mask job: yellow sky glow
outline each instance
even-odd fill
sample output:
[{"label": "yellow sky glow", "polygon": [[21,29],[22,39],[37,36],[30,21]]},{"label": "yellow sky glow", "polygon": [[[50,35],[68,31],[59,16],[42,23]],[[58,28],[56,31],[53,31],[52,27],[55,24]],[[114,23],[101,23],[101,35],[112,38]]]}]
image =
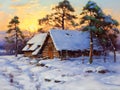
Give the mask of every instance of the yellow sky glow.
[{"label": "yellow sky glow", "polygon": [[[43,17],[47,14],[51,13],[50,8],[51,10],[51,7],[55,6],[54,4],[47,7],[48,6],[41,6],[40,2],[37,2],[41,0],[30,0],[29,3],[24,4],[20,4],[18,3],[15,5],[11,5],[10,4],[9,9],[14,11],[13,13],[9,13],[1,11],[0,12],[0,17],[3,17],[1,18],[0,19],[0,30],[6,30],[8,29],[7,26],[8,25],[10,20],[15,16],[18,16],[20,21],[19,28],[20,26],[21,30],[28,30],[32,32],[36,32],[37,30],[40,26],[38,24],[38,19],[42,18]],[[120,21],[120,13],[118,12],[119,13],[114,13],[112,9],[108,9],[104,8],[104,12],[111,15],[112,17],[118,21]],[[80,9],[81,8],[76,7],[74,8],[76,9],[79,14],[80,12],[79,8]],[[20,0],[11,0],[14,2],[18,2],[22,0]],[[0,3],[0,7],[2,6]],[[120,26],[119,27],[120,29]]]},{"label": "yellow sky glow", "polygon": [[[27,30],[32,32],[36,32],[40,26],[37,24],[39,23],[38,20],[39,19],[45,16],[47,13],[46,7],[42,7],[42,11],[40,8],[41,8],[40,4],[38,4],[37,0],[33,0],[35,1],[31,1],[30,3],[21,5],[13,5],[9,7],[10,9],[14,10],[14,13],[10,14],[12,13],[8,13],[2,12],[0,10],[0,16],[3,18],[0,18],[0,22],[4,22],[0,24],[3,24],[1,25],[0,26],[0,30],[6,30],[9,28],[7,27],[10,21],[14,16],[18,16],[19,18],[20,23],[19,26],[21,30]],[[16,1],[20,1],[18,0],[13,0],[14,2]]]}]

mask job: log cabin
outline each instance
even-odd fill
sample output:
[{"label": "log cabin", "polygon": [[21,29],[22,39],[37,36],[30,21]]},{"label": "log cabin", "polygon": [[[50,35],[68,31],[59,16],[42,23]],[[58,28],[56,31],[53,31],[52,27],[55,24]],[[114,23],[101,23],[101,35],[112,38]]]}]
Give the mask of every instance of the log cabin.
[{"label": "log cabin", "polygon": [[[28,41],[26,46],[24,47],[22,51],[24,52],[24,56],[27,56],[33,58],[39,58],[39,57],[43,58],[47,58],[51,59],[56,58],[61,58],[61,60],[68,58],[74,57],[78,57],[82,55],[89,55],[90,41],[90,36],[89,32],[85,32],[73,30],[51,30],[47,33],[41,33],[36,35]],[[102,51],[102,47],[100,45],[95,38],[94,40],[93,38],[94,47],[93,45],[94,52],[92,52],[96,55],[100,55],[101,51]]]}]

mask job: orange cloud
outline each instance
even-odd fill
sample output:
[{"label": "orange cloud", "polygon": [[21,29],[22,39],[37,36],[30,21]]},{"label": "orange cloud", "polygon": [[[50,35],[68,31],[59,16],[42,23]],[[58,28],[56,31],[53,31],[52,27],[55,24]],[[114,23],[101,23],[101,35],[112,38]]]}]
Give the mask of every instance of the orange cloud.
[{"label": "orange cloud", "polygon": [[48,11],[43,8],[43,10],[40,10],[39,4],[36,4],[32,5],[28,4],[23,6],[17,7],[16,8],[16,12],[14,14],[20,17],[20,23],[21,21],[20,26],[22,29],[32,30],[30,31],[36,31],[37,30],[39,26],[38,23],[38,19],[39,19],[46,15],[47,12]]},{"label": "orange cloud", "polygon": [[[30,1],[30,2],[26,4],[16,5],[11,5],[10,8],[11,9],[15,11],[12,13],[6,14],[8,13],[2,12],[0,12],[0,16],[3,18],[0,18],[0,22],[2,22],[0,26],[1,31],[2,30],[6,30],[8,29],[7,26],[9,22],[14,16],[18,16],[20,19],[20,25],[19,25],[22,30],[28,30],[35,31],[37,30],[39,26],[38,23],[38,19],[42,18],[44,16],[48,13],[48,11],[46,7],[41,7],[39,3],[38,4],[38,0],[34,0]],[[19,1],[17,0],[12,0],[15,1]]]},{"label": "orange cloud", "polygon": [[7,26],[9,22],[10,18],[10,17],[11,16],[6,13],[1,11],[0,14],[0,16],[3,18],[0,18],[0,31],[3,30],[7,30],[8,29]]}]

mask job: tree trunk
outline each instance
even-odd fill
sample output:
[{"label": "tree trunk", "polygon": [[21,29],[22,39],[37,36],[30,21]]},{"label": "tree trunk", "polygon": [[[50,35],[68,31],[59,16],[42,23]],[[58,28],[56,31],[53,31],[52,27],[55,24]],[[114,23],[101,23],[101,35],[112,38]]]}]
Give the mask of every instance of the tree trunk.
[{"label": "tree trunk", "polygon": [[114,55],[114,62],[116,62],[116,53],[115,46],[113,44],[112,40],[110,38],[112,46]]},{"label": "tree trunk", "polygon": [[104,49],[104,62],[106,62],[106,58],[107,52],[106,54],[106,49]]},{"label": "tree trunk", "polygon": [[18,41],[17,28],[15,23],[15,29],[16,33],[15,31],[16,36],[16,40],[15,44],[16,42],[15,47],[16,47],[15,50],[16,48],[15,55],[17,58],[18,54]]},{"label": "tree trunk", "polygon": [[93,40],[92,31],[90,31],[90,48],[89,59],[90,65],[93,61]]},{"label": "tree trunk", "polygon": [[116,62],[116,50],[114,45],[110,37],[108,36],[111,43],[112,49],[113,47],[114,58],[114,62]]}]

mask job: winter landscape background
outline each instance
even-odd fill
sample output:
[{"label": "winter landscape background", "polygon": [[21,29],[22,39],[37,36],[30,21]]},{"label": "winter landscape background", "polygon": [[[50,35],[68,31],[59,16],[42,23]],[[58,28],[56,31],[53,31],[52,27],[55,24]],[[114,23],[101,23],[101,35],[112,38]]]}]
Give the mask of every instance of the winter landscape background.
[{"label": "winter landscape background", "polygon": [[[120,24],[120,0],[103,0],[105,1],[97,0],[63,0],[4,0],[6,1],[0,0],[0,61],[0,90],[120,90]],[[54,38],[60,47],[63,47],[63,49],[56,49],[56,44],[51,37],[51,42],[46,43],[47,38],[42,42],[37,43],[37,41],[44,40],[41,38],[33,39],[34,43],[33,42],[28,44],[27,42],[35,35],[43,33],[46,33],[46,37],[51,35],[48,31],[53,29],[65,31],[75,30],[83,33],[80,37],[72,33],[71,34],[67,33],[61,33],[61,37],[59,32],[58,34],[52,33],[57,36]],[[49,49],[46,49],[44,58],[41,52],[45,44],[48,45]],[[85,42],[85,39],[82,35],[86,35],[84,31],[89,31],[88,41]],[[97,45],[100,44],[103,50],[98,49],[97,52],[94,48],[94,45],[99,46]],[[52,51],[49,55],[53,55],[54,59],[48,59],[49,57],[47,52]],[[58,58],[55,57],[54,51],[56,50],[59,54]],[[76,50],[79,57],[74,54],[74,58],[70,56],[72,56]],[[95,44],[94,44],[94,38],[99,41]],[[64,44],[56,39],[58,38],[65,43]],[[27,49],[23,50],[23,47],[27,45]],[[68,55],[69,51],[73,51],[71,55]],[[79,42],[80,44],[75,45],[75,42]],[[25,52],[27,52],[27,57],[25,57]],[[82,47],[81,48],[73,49],[76,47]],[[54,45],[49,48],[50,44]],[[72,39],[72,35],[76,37]],[[68,39],[71,43],[66,41]],[[86,48],[82,48],[86,46],[89,46]],[[53,51],[53,46],[55,49]],[[32,49],[28,49],[32,47]],[[95,55],[94,50],[96,53]],[[34,58],[32,57],[37,56]]]}]

